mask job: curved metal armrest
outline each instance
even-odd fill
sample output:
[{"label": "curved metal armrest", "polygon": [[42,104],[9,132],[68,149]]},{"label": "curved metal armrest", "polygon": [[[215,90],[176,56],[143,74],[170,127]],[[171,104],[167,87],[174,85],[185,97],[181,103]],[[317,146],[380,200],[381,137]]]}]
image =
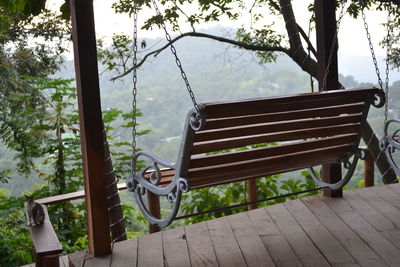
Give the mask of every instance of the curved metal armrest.
[{"label": "curved metal armrest", "polygon": [[310,174],[315,183],[319,186],[328,188],[331,190],[336,190],[341,188],[347,184],[350,180],[354,172],[357,165],[358,160],[360,156],[361,151],[359,149],[354,155],[352,162],[347,166],[345,164],[345,166],[348,170],[345,176],[338,182],[333,184],[327,183],[321,180],[316,173],[313,167],[309,167]]}]

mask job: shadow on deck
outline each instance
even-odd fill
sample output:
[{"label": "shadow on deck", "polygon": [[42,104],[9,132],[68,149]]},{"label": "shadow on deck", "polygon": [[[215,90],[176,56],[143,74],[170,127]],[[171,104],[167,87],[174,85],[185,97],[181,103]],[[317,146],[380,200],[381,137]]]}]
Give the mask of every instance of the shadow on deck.
[{"label": "shadow on deck", "polygon": [[113,246],[113,255],[103,258],[93,258],[83,251],[69,255],[70,263],[74,266],[227,266],[326,266],[334,265],[347,266],[400,266],[400,184],[396,184],[344,191],[344,199],[326,198],[318,195],[237,214],[187,226],[164,231],[117,243]]}]

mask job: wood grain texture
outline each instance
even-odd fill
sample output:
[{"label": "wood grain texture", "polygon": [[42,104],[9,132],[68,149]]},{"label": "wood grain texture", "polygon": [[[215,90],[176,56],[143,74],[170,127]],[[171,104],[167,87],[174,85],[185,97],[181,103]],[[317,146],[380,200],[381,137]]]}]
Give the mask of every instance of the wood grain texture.
[{"label": "wood grain texture", "polygon": [[366,97],[370,94],[377,91],[377,89],[347,89],[345,90],[336,90],[336,92],[325,92],[317,94],[311,94],[313,93],[279,97],[270,97],[236,101],[222,102],[200,104],[200,108],[206,112],[208,118],[218,118],[232,116],[239,116],[273,112],[280,112],[293,110],[306,109],[330,106],[348,104],[365,101]]},{"label": "wood grain texture", "polygon": [[281,112],[276,112],[253,115],[241,116],[224,118],[212,119],[208,119],[204,130],[208,130],[224,128],[252,124],[273,122],[280,121],[284,121],[300,119],[305,118],[312,118],[316,116],[317,113],[319,117],[325,117],[334,116],[342,114],[352,114],[361,112],[364,105],[363,101],[358,103],[355,103],[337,106],[328,106],[328,107],[300,110]]},{"label": "wood grain texture", "polygon": [[264,246],[256,231],[255,231],[251,222],[249,218],[246,213],[241,213],[233,215],[227,217],[229,224],[232,229],[238,243],[241,251],[243,255],[248,266],[275,266],[270,255]]},{"label": "wood grain texture", "polygon": [[214,251],[213,244],[210,237],[206,222],[202,222],[191,225],[185,227],[186,236],[190,259],[192,266],[218,266],[218,262]]},{"label": "wood grain texture", "polygon": [[264,208],[260,208],[247,212],[247,213],[256,231],[263,243],[266,248],[269,252],[276,266],[302,266],[298,258],[285,238]]},{"label": "wood grain texture", "polygon": [[294,141],[298,140],[316,138],[345,134],[358,133],[360,127],[360,123],[353,123],[351,124],[339,125],[306,129],[273,133],[267,133],[258,135],[233,138],[225,140],[215,140],[203,142],[198,142],[193,144],[192,154],[199,154],[227,149],[238,148],[250,145],[272,142]]},{"label": "wood grain texture", "polygon": [[138,238],[138,266],[140,267],[155,266],[153,267],[160,266],[164,266],[162,236],[161,232],[157,232],[152,234],[143,236]]},{"label": "wood grain texture", "polygon": [[45,206],[42,206],[44,211],[45,217],[43,224],[35,226],[30,226],[28,227],[35,249],[35,253],[41,256],[53,254],[58,254],[63,251],[62,247],[54,230],[51,223],[47,209]]},{"label": "wood grain texture", "polygon": [[[344,191],[344,199],[335,199],[314,195],[298,200],[290,201],[196,224],[177,228],[159,233],[121,242],[115,244],[112,256],[100,257],[95,258],[86,252],[75,253],[69,256],[70,266],[91,266],[101,267],[126,266],[136,266],[136,262],[142,266],[293,266],[397,266],[400,261],[400,229],[397,225],[397,218],[400,207],[400,184],[396,184],[352,191]],[[381,230],[377,231],[377,214],[395,226],[383,222]]]},{"label": "wood grain texture", "polygon": [[129,266],[133,267],[137,266],[138,254],[138,239],[131,239],[126,241],[114,243],[113,250],[111,266],[114,267],[120,267]]},{"label": "wood grain texture", "polygon": [[[340,218],[372,248],[387,264],[395,266],[400,262],[400,255],[398,249],[388,240],[379,232],[365,219],[358,213],[358,210],[354,210],[346,201],[342,199],[338,199],[328,198],[324,197],[323,200]],[[348,198],[347,197],[347,192],[345,192],[344,199]]]},{"label": "wood grain texture", "polygon": [[383,260],[369,247],[367,243],[362,240],[341,218],[337,216],[335,212],[329,208],[327,204],[321,200],[319,196],[314,195],[301,200],[313,213],[323,225],[346,249],[361,266],[386,266]]},{"label": "wood grain texture", "polygon": [[308,236],[318,248],[331,265],[356,264],[355,260],[337,240],[322,224],[303,203],[301,200],[293,200],[295,201],[290,201],[284,204],[289,211]]},{"label": "wood grain texture", "polygon": [[320,252],[318,248],[314,244],[285,207],[284,205],[274,205],[266,207],[267,211],[277,226],[288,241],[294,251],[298,257],[303,266],[329,266],[329,264],[325,258]]},{"label": "wood grain texture", "polygon": [[189,255],[187,242],[186,241],[187,237],[186,236],[184,227],[178,227],[178,228],[167,230],[162,232],[163,240],[163,250],[164,256],[165,266],[173,266],[180,267],[191,266]]},{"label": "wood grain texture", "polygon": [[244,266],[248,266],[241,252],[240,248],[232,231],[230,227],[226,217],[222,217],[211,221],[207,221],[207,225],[209,232],[210,237],[212,241],[215,253],[216,254],[219,266],[224,267]]}]

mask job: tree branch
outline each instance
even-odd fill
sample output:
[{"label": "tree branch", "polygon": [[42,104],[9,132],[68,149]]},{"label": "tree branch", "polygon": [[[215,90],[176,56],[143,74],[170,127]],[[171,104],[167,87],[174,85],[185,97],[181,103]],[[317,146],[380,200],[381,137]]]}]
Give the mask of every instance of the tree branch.
[{"label": "tree branch", "polygon": [[305,32],[300,25],[297,24],[297,25],[299,32],[303,38],[306,42],[308,46],[308,47],[315,57],[316,59],[317,55],[317,52],[313,45],[312,44],[309,38]]},{"label": "tree branch", "polygon": [[[277,52],[281,52],[289,54],[289,50],[283,47],[279,46],[265,46],[255,45],[249,44],[226,38],[208,34],[204,33],[194,32],[188,32],[180,35],[172,39],[171,42],[158,49],[151,52],[145,55],[142,60],[138,63],[136,68],[138,68],[152,55],[157,56],[161,52],[169,47],[173,43],[185,37],[199,37],[211,39],[221,42],[231,44],[236,46],[242,48],[252,51],[263,51],[267,52],[270,51]],[[134,67],[130,68],[123,73],[115,77],[111,78],[111,82],[117,79],[125,76],[133,71]]]}]

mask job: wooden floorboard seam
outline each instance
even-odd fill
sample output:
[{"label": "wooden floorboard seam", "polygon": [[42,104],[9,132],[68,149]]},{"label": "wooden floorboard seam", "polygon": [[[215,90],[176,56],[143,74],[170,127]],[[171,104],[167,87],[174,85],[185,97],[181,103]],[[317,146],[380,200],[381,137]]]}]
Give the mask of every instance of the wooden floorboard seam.
[{"label": "wooden floorboard seam", "polygon": [[[400,261],[398,251],[394,245],[384,236],[379,232],[366,220],[356,211],[349,205],[348,205],[344,199],[346,196],[342,199],[334,199],[322,198],[334,211],[350,228],[352,228],[355,233],[371,247],[373,251],[377,253],[383,260],[387,265],[397,266]],[[345,210],[340,211],[338,210],[345,207]],[[335,205],[332,204],[336,201]]]},{"label": "wooden floorboard seam", "polygon": [[[292,215],[299,225],[321,253],[329,263],[333,265],[338,264],[347,264],[356,263],[356,261],[349,251],[345,248],[333,234],[329,232],[323,224],[302,201],[300,199],[284,203],[284,205]],[[303,215],[307,215],[302,218]]]},{"label": "wooden floorboard seam", "polygon": [[333,210],[329,206],[329,205],[322,201],[321,196],[316,195],[307,198],[303,198],[302,201],[320,221],[331,234],[335,237],[355,260],[359,264],[362,266],[387,266],[383,259],[363,239]]}]

